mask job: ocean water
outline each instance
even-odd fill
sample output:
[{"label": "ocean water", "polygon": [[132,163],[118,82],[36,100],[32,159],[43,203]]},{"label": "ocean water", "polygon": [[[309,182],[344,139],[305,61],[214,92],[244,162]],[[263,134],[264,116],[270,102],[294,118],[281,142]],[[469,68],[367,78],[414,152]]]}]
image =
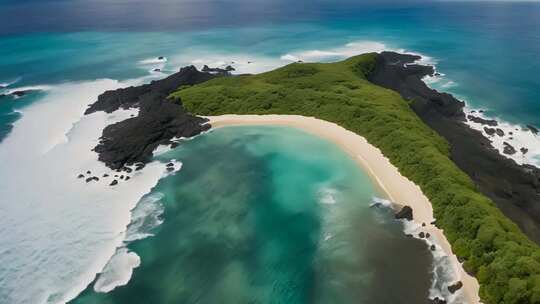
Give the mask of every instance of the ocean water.
[{"label": "ocean water", "polygon": [[[540,125],[540,78],[536,77],[540,68],[540,3],[529,2],[327,1],[323,0],[290,2],[278,0],[178,1],[106,0],[0,0],[0,94],[31,89],[24,97],[0,97],[0,214],[4,220],[0,224],[0,303],[65,303],[86,289],[80,302],[102,297],[117,301],[123,297],[122,291],[144,283],[137,271],[161,272],[144,265],[150,253],[136,247],[160,239],[160,231],[166,231],[168,214],[175,196],[163,187],[179,188],[174,181],[189,173],[189,155],[175,150],[185,167],[173,176],[166,175],[165,165],[158,160],[114,190],[107,186],[107,180],[89,184],[75,178],[90,169],[96,176],[108,172],[90,149],[96,144],[103,126],[128,117],[136,112],[98,113],[83,118],[84,108],[105,90],[147,82],[167,75],[188,64],[233,65],[239,74],[261,72],[301,59],[305,61],[332,61],[369,51],[398,50],[420,53],[444,75],[429,80],[433,87],[453,93],[466,101],[470,110],[485,109],[482,115],[504,120],[505,137],[492,139],[498,148],[507,140],[517,148],[528,147],[530,152],[512,156],[519,163],[540,164],[540,138],[521,128],[527,124]],[[108,264],[130,269],[138,265],[129,284],[104,295],[91,292],[96,284],[86,288],[103,271],[114,274],[97,283],[99,291],[110,290],[120,282],[129,282],[130,271],[116,272]],[[152,233],[136,233],[138,225],[153,227]],[[124,247],[123,242],[145,237],[152,236]],[[243,261],[234,272],[242,276]],[[319,214],[311,209],[314,220]],[[312,227],[315,235],[320,227]],[[510,140],[509,129],[515,132]],[[155,60],[164,55],[166,60]]]},{"label": "ocean water", "polygon": [[370,180],[346,153],[332,143],[292,128],[257,126],[253,127],[229,127],[216,130],[184,143],[178,148],[157,157],[164,162],[174,159],[184,164],[180,171],[161,180],[146,198],[159,208],[147,214],[146,224],[130,231],[136,235],[155,235],[126,243],[120,254],[133,253],[140,257],[129,283],[106,293],[99,293],[105,284],[111,286],[120,273],[126,271],[125,262],[113,259],[104,272],[74,303],[319,303],[422,303],[427,299],[432,277],[432,257],[424,241],[406,237],[401,222],[395,220],[388,208],[370,207],[379,194]]}]

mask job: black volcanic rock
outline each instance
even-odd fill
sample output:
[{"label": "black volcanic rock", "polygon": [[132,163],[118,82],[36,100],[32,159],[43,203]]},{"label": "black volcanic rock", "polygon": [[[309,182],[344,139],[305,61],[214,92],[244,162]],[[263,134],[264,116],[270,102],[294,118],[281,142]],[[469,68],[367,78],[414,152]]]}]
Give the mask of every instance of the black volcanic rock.
[{"label": "black volcanic rock", "polygon": [[110,186],[114,186],[118,184],[118,181],[117,180],[113,180],[110,184]]},{"label": "black volcanic rock", "polygon": [[498,122],[495,120],[487,120],[480,117],[475,116],[471,115],[467,115],[467,118],[471,121],[485,125],[492,126],[498,126]]},{"label": "black volcanic rock", "polygon": [[512,155],[516,153],[517,152],[515,148],[508,143],[507,142],[503,142],[504,146],[503,153],[508,155]]},{"label": "black volcanic rock", "polygon": [[447,301],[443,299],[438,298],[440,297],[436,297],[433,299],[431,299],[427,302],[430,304],[447,304]]},{"label": "black volcanic rock", "polygon": [[[464,103],[445,93],[441,93],[431,89],[422,81],[422,77],[433,74],[433,68],[429,67],[420,68],[413,64],[418,57],[388,52],[382,52],[378,57],[375,68],[367,78],[373,83],[396,91],[406,99],[412,101],[411,107],[424,122],[449,142],[451,149],[451,158],[456,165],[470,176],[477,186],[479,190],[494,201],[504,214],[517,223],[526,235],[533,240],[540,244],[540,170],[534,166],[524,165],[519,165],[514,161],[503,156],[493,148],[489,139],[483,136],[482,132],[473,129],[462,122],[465,116],[463,109]],[[532,126],[527,126],[533,133],[538,130]]]},{"label": "black volcanic rock", "polygon": [[409,206],[404,206],[400,211],[395,214],[395,218],[398,219],[405,219],[409,221],[413,220],[413,211],[411,207]]},{"label": "black volcanic rock", "polygon": [[83,174],[82,174],[80,174],[76,177],[80,179],[85,177],[84,176]]},{"label": "black volcanic rock", "polygon": [[[119,169],[127,165],[135,163],[146,163],[151,159],[153,150],[160,144],[170,144],[173,137],[192,137],[210,128],[206,119],[192,115],[185,110],[180,101],[175,101],[168,99],[169,95],[182,85],[192,85],[206,81],[218,76],[198,71],[194,66],[182,68],[179,72],[164,79],[140,86],[108,91],[100,95],[95,103],[89,106],[84,114],[89,114],[99,111],[110,113],[118,109],[139,108],[139,115],[106,127],[103,132],[100,142],[94,149],[99,154],[99,159],[112,169]],[[138,165],[135,170],[140,170],[145,165]]]},{"label": "black volcanic rock", "polygon": [[536,135],[540,132],[540,130],[539,130],[535,127],[531,125],[527,125],[526,127],[533,133]]},{"label": "black volcanic rock", "polygon": [[456,282],[456,283],[449,286],[448,287],[449,292],[452,294],[453,294],[457,291],[463,287],[463,283],[460,281]]}]

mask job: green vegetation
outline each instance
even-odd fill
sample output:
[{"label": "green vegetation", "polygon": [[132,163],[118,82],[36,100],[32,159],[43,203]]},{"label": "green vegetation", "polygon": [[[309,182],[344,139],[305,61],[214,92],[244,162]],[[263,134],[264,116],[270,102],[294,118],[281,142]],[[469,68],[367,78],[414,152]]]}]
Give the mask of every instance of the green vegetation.
[{"label": "green vegetation", "polygon": [[402,174],[419,185],[433,204],[438,226],[443,229],[455,252],[463,262],[466,270],[475,274],[481,285],[480,295],[484,303],[540,303],[540,248],[526,237],[515,224],[505,217],[486,196],[479,193],[472,181],[449,158],[449,147],[446,141],[423,123],[409,107],[408,103],[397,93],[374,85],[367,81],[365,76],[374,66],[376,54],[363,54],[338,63],[322,64],[292,64],[264,74],[215,79],[195,86],[181,88],[171,96],[179,99],[190,112],[203,115],[240,114],[295,114],[315,117],[338,124],[366,138],[371,143],[381,149]]}]

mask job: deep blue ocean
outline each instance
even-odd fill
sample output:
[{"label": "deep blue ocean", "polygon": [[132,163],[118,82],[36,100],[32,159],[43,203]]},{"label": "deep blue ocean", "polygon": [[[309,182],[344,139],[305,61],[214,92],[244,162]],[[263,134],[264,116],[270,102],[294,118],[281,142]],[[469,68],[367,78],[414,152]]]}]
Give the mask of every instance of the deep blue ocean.
[{"label": "deep blue ocean", "polygon": [[[169,177],[156,184],[163,168],[149,165],[143,177],[133,179],[133,188],[119,188],[112,194],[103,194],[99,188],[82,188],[71,179],[73,170],[82,170],[81,162],[95,170],[105,170],[89,151],[95,145],[102,126],[126,117],[129,113],[81,119],[83,109],[105,90],[142,83],[168,75],[185,65],[233,65],[239,73],[255,73],[269,70],[299,59],[306,61],[334,61],[368,51],[397,50],[422,54],[426,63],[434,64],[442,76],[429,80],[432,87],[450,92],[466,101],[468,108],[484,110],[484,115],[504,121],[507,128],[522,128],[527,124],[540,126],[540,2],[408,1],[300,0],[292,2],[281,0],[159,1],[129,0],[0,0],[0,94],[21,90],[32,90],[22,97],[0,97],[0,194],[0,214],[6,219],[0,226],[0,249],[0,303],[60,303],[73,298],[86,287],[107,263],[125,237],[125,228],[130,222],[130,211],[141,197],[155,187],[159,189],[171,184]],[[530,154],[514,156],[517,162],[540,163],[540,139],[523,128],[523,135],[516,134],[513,144],[529,147]],[[66,155],[77,155],[80,159],[69,161]],[[493,144],[502,147],[503,138]],[[132,255],[130,265],[137,264]]]}]

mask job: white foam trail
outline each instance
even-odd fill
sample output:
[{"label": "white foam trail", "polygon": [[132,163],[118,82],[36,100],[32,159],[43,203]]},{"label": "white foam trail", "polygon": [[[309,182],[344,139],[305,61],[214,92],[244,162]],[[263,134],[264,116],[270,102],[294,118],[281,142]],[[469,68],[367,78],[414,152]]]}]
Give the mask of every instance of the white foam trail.
[{"label": "white foam trail", "polygon": [[52,89],[54,87],[50,85],[36,85],[34,86],[26,86],[13,88],[5,90],[4,94],[11,94],[18,91],[47,91]]},{"label": "white foam trail", "polygon": [[[46,97],[22,110],[22,118],[15,122],[13,130],[0,145],[0,161],[2,165],[0,172],[0,214],[4,215],[0,229],[0,285],[6,303],[63,303],[73,298],[87,286],[103,268],[124,240],[126,228],[130,222],[130,211],[144,194],[148,192],[165,173],[163,163],[149,163],[143,171],[134,172],[129,182],[122,182],[113,188],[108,186],[112,177],[103,178],[102,174],[110,172],[91,150],[97,143],[103,128],[107,125],[130,117],[135,111],[120,110],[111,114],[100,112],[82,117],[84,110],[102,91],[139,83],[143,80],[124,82],[104,79],[100,80],[51,86]],[[87,183],[75,177],[88,169],[101,181]]]},{"label": "white foam trail", "polygon": [[163,63],[167,62],[168,59],[165,57],[164,57],[161,59],[158,58],[160,57],[152,57],[154,58],[149,58],[139,61],[139,63],[144,65],[153,64]]},{"label": "white foam trail", "polygon": [[107,264],[102,273],[96,281],[94,285],[94,290],[97,292],[102,292],[104,293],[112,291],[115,287],[126,285],[129,281],[133,272],[133,269],[140,265],[140,259],[138,255],[132,252],[130,252],[125,248],[120,248]]},{"label": "white foam trail", "polygon": [[281,60],[292,62],[298,61],[311,62],[323,62],[336,61],[365,53],[374,52],[381,52],[389,49],[384,43],[372,41],[354,41],[340,47],[320,50],[311,50],[289,53],[281,56]]}]

